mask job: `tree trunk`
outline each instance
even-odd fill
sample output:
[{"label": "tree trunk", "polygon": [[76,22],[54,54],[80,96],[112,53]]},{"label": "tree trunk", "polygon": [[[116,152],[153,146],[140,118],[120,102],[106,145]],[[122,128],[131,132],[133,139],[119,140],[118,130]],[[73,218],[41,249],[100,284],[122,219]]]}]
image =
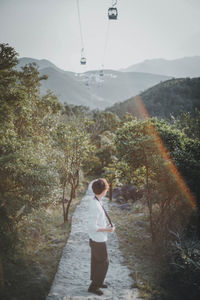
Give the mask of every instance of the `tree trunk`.
[{"label": "tree trunk", "polygon": [[75,199],[76,197],[76,185],[74,180],[73,183],[73,187],[71,192],[72,194],[72,199]]},{"label": "tree trunk", "polygon": [[146,168],[146,196],[149,212],[150,229],[151,231],[152,242],[155,242],[155,235],[153,227],[152,210],[152,202],[149,192],[149,169],[147,165],[145,166]]},{"label": "tree trunk", "polygon": [[75,199],[76,197],[76,189],[74,187],[73,192],[73,197],[71,198]]},{"label": "tree trunk", "polygon": [[77,175],[75,176],[77,176],[75,180],[74,181],[73,197],[73,199],[76,198],[76,191],[79,185],[79,171],[77,171]]},{"label": "tree trunk", "polygon": [[64,203],[65,195],[66,185],[66,181],[64,181],[63,186],[63,191],[62,202],[63,212],[64,224],[66,221],[66,215]]},{"label": "tree trunk", "polygon": [[71,186],[70,199],[68,203],[67,204],[66,213],[65,211],[65,216],[66,222],[68,222],[68,218],[70,205],[72,201],[74,192],[74,188],[73,183]]}]

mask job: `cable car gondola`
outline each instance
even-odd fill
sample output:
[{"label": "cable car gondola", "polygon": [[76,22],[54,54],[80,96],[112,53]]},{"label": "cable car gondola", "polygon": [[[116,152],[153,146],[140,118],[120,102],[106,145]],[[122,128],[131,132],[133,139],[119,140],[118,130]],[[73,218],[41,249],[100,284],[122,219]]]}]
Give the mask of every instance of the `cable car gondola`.
[{"label": "cable car gondola", "polygon": [[100,70],[99,72],[99,76],[103,77],[104,75],[104,74],[103,70]]},{"label": "cable car gondola", "polygon": [[84,48],[82,48],[81,53],[81,57],[80,64],[85,65],[86,63],[86,59],[84,55]]},{"label": "cable car gondola", "polygon": [[86,58],[85,57],[81,57],[80,63],[83,65],[87,64],[86,63]]},{"label": "cable car gondola", "polygon": [[118,15],[118,13],[117,8],[113,7],[112,7],[108,9],[108,18],[111,20],[116,20]]},{"label": "cable car gondola", "polygon": [[112,8],[111,6],[108,10],[108,18],[111,20],[116,20],[118,16],[118,11],[116,7],[115,7],[117,3],[117,0],[114,2],[113,1]]}]

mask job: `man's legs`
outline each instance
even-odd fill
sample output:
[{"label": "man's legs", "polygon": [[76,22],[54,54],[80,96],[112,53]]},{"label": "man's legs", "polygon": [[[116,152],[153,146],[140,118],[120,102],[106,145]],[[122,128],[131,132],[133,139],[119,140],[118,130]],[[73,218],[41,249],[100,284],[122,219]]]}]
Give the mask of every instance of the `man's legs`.
[{"label": "man's legs", "polygon": [[92,241],[90,238],[91,256],[91,274],[90,278],[92,281],[92,286],[96,286],[97,287],[102,285],[104,280],[105,279],[109,264],[106,242],[98,242]]}]

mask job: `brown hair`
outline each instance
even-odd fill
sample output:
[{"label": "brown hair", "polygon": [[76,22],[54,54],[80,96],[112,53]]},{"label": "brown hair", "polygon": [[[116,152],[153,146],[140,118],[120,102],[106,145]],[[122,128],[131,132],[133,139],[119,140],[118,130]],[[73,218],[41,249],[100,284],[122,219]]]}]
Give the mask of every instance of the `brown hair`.
[{"label": "brown hair", "polygon": [[98,178],[100,179],[95,180],[92,185],[92,189],[93,191],[96,195],[100,195],[103,191],[109,188],[109,185],[106,179],[102,178]]}]

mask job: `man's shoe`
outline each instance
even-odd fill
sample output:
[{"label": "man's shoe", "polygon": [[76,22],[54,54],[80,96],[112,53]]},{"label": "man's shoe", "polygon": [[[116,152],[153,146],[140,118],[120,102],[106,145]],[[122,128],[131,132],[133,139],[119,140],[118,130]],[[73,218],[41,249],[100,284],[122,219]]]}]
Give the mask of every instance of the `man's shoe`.
[{"label": "man's shoe", "polygon": [[108,285],[107,284],[103,284],[98,287],[102,288],[108,288]]},{"label": "man's shoe", "polygon": [[103,293],[98,287],[89,287],[88,290],[88,292],[90,292],[100,296],[104,294]]}]

